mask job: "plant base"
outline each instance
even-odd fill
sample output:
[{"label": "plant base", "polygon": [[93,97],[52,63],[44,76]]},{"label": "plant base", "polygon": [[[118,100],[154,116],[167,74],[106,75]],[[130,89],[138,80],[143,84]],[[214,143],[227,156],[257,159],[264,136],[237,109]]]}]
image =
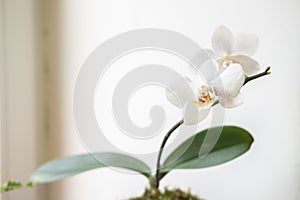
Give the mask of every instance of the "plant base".
[{"label": "plant base", "polygon": [[185,192],[179,189],[174,189],[170,190],[166,188],[164,188],[166,189],[162,192],[156,189],[150,189],[152,190],[146,189],[144,193],[141,197],[132,198],[128,200],[201,200],[200,197],[198,197],[194,195],[191,194],[190,191]]}]

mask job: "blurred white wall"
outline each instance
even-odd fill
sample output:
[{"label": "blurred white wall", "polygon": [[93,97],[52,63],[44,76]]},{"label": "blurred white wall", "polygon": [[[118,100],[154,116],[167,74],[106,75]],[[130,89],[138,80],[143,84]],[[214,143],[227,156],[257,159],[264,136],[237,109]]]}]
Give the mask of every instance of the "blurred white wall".
[{"label": "blurred white wall", "polygon": [[[49,75],[48,79],[46,120],[49,120],[47,141],[50,148],[50,158],[86,152],[79,139],[73,117],[72,98],[75,80],[82,64],[90,53],[99,45],[116,34],[135,29],[149,27],[173,30],[186,35],[204,47],[210,47],[211,36],[216,27],[221,24],[225,25],[235,33],[248,32],[257,34],[260,39],[260,47],[255,56],[263,66],[272,65],[272,75],[253,82],[246,86],[242,91],[246,102],[240,108],[227,112],[224,124],[232,124],[242,126],[251,132],[255,139],[255,143],[247,154],[240,158],[224,165],[202,170],[184,171],[175,171],[169,174],[162,182],[162,186],[189,188],[194,192],[209,200],[229,199],[234,200],[278,200],[285,199],[294,200],[299,199],[300,175],[300,161],[298,157],[299,145],[299,83],[298,75],[300,71],[297,58],[300,52],[300,21],[300,4],[297,0],[277,1],[271,0],[261,1],[257,0],[245,1],[232,0],[224,1],[198,1],[194,0],[182,1],[168,0],[164,1],[154,0],[150,1],[132,0],[128,1],[106,0],[50,0],[43,1],[44,33],[45,39],[44,43],[45,53],[46,71]],[[48,200],[78,200],[85,199],[94,200],[98,199],[117,200],[140,194],[147,184],[146,180],[141,176],[119,173],[109,169],[101,169],[86,173],[49,185]],[[180,112],[167,105],[168,124],[172,124],[179,118]],[[138,123],[147,123],[147,117],[143,118],[138,108],[131,107],[130,112],[142,117]],[[27,56],[20,53],[15,56],[14,62],[27,60]],[[16,88],[11,88],[17,96],[11,96],[15,101],[19,101],[22,97]],[[161,90],[157,89],[153,94],[153,102],[160,98]],[[31,85],[21,85],[26,88],[35,87],[35,82],[29,82]],[[156,62],[164,60],[158,55]],[[28,69],[20,68],[25,75]],[[136,60],[137,64],[145,60]],[[14,73],[19,73],[18,67]],[[19,14],[15,11],[12,15]]]},{"label": "blurred white wall", "polygon": [[[45,79],[44,75],[43,54],[41,48],[41,35],[42,35],[40,6],[39,1],[33,0],[26,0],[22,1],[14,0],[1,0],[0,4],[0,91],[1,119],[0,123],[1,143],[1,182],[10,180],[19,181],[25,184],[28,182],[30,175],[36,166],[47,159],[44,153],[47,148],[44,142],[45,138],[44,119],[45,112],[44,107],[44,88]],[[22,190],[3,194],[2,199],[8,200],[21,199],[35,200],[45,198],[43,190],[43,187],[33,190]]]}]

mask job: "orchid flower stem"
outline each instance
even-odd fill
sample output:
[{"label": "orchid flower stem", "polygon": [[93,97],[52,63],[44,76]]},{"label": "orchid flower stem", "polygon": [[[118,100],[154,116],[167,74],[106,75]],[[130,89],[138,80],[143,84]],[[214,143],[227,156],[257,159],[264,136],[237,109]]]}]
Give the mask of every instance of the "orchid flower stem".
[{"label": "orchid flower stem", "polygon": [[[249,82],[256,79],[261,77],[267,75],[271,74],[270,70],[271,68],[272,67],[268,66],[265,71],[252,76],[247,77],[246,75],[246,77],[243,85],[244,85]],[[216,100],[212,106],[213,106],[219,103],[219,100]]]},{"label": "orchid flower stem", "polygon": [[183,120],[182,118],[179,122],[178,122],[168,131],[163,140],[160,147],[157,161],[156,172],[156,180],[155,178],[156,182],[155,187],[157,189],[159,188],[160,174],[160,167],[161,167],[160,163],[162,154],[165,146],[167,142],[167,141],[171,135],[176,129],[182,125],[184,121]]},{"label": "orchid flower stem", "polygon": [[250,81],[254,80],[255,79],[259,78],[263,76],[271,74],[270,70],[271,68],[272,67],[268,66],[265,71],[258,74],[252,76],[246,77],[244,84],[244,85]]},{"label": "orchid flower stem", "polygon": [[[156,169],[155,182],[154,189],[158,189],[159,187],[160,177],[161,157],[165,146],[169,138],[174,131],[184,123],[183,119],[178,122],[168,131],[163,140],[160,147],[158,155]],[[248,82],[266,75],[268,75],[272,72],[270,72],[271,67],[269,66],[268,66],[265,71],[252,76],[246,77],[244,84],[248,83]],[[218,100],[211,106],[213,106],[219,103],[219,100]]]}]

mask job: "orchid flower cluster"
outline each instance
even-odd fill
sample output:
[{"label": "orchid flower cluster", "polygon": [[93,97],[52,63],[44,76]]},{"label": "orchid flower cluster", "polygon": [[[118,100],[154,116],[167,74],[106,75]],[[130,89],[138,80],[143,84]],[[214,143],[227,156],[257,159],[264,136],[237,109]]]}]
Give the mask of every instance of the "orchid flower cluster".
[{"label": "orchid flower cluster", "polygon": [[230,30],[223,26],[219,26],[215,31],[212,38],[212,50],[206,50],[213,58],[202,65],[200,69],[209,68],[204,70],[211,72],[206,78],[206,83],[201,82],[201,77],[198,77],[197,70],[194,75],[193,79],[185,77],[174,82],[170,89],[166,90],[167,99],[175,106],[183,108],[183,117],[185,125],[191,125],[196,124],[206,118],[210,111],[210,107],[218,102],[225,108],[233,108],[239,106],[243,103],[243,98],[240,91],[245,82],[247,76],[250,76],[256,73],[260,70],[260,66],[257,61],[250,57],[254,54],[258,47],[258,39],[255,35],[245,34],[240,34],[234,37],[233,33]]},{"label": "orchid flower cluster", "polygon": [[[168,140],[174,131],[183,124],[188,125],[198,124],[208,116],[212,106],[218,103],[223,107],[227,109],[238,107],[243,103],[243,98],[241,92],[242,86],[255,79],[270,74],[268,66],[265,71],[258,73],[260,66],[258,62],[251,57],[258,48],[258,39],[255,35],[247,34],[241,34],[234,36],[230,30],[223,26],[219,26],[215,31],[212,37],[212,49],[206,49],[205,52],[212,57],[197,68],[195,68],[191,76],[182,78],[174,81],[166,91],[166,97],[170,103],[177,107],[182,108],[183,114],[182,119],[173,126],[165,135],[159,149],[155,174],[153,174],[149,166],[142,161],[134,157],[120,153],[104,152],[98,152],[67,157],[54,160],[41,165],[32,175],[28,186],[32,186],[36,184],[48,183],[64,179],[77,174],[90,170],[109,166],[128,169],[139,173],[144,176],[149,180],[150,188],[150,197],[152,194],[158,194],[160,181],[172,170],[185,169],[196,169],[219,165],[234,159],[248,151],[254,139],[249,132],[239,127],[233,126],[227,126],[213,127],[201,131],[184,141],[177,147],[161,162],[162,155],[165,146]],[[202,145],[205,145],[205,138],[208,133],[218,132],[221,130],[220,136],[207,156],[199,158],[199,152]],[[8,191],[22,186],[18,183],[10,182],[2,187],[0,191]],[[206,72],[204,79],[200,76],[202,71]],[[149,198],[152,199],[162,199],[160,198]]]}]

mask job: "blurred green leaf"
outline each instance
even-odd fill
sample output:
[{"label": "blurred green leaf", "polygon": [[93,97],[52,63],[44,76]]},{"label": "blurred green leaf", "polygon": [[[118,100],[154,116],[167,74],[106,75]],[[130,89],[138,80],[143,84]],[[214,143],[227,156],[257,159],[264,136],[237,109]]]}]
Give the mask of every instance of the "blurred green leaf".
[{"label": "blurred green leaf", "polygon": [[8,182],[3,183],[0,188],[0,193],[2,193],[14,190],[19,189],[23,187],[21,183],[19,182],[12,181],[8,181]]},{"label": "blurred green leaf", "polygon": [[[221,126],[204,130],[191,137],[184,142],[175,149],[165,160],[161,170],[162,172],[161,178],[165,176],[170,170],[177,169],[192,169],[203,168],[218,165],[229,161],[241,155],[247,151],[250,147],[253,142],[253,139],[249,132],[239,127],[231,126]],[[200,158],[199,155],[200,149],[202,145],[208,130],[209,130],[209,134],[214,134],[218,135],[221,130],[221,134],[217,142],[208,155]],[[209,145],[208,143],[203,145]]]},{"label": "blurred green leaf", "polygon": [[139,160],[130,156],[116,153],[96,153],[92,154],[86,154],[67,157],[51,161],[44,164],[37,169],[32,175],[30,181],[37,184],[40,183],[47,183],[56,181],[81,173],[90,170],[105,167],[110,167],[124,168],[138,172],[146,176],[147,178],[151,176],[149,167],[146,164]]}]

